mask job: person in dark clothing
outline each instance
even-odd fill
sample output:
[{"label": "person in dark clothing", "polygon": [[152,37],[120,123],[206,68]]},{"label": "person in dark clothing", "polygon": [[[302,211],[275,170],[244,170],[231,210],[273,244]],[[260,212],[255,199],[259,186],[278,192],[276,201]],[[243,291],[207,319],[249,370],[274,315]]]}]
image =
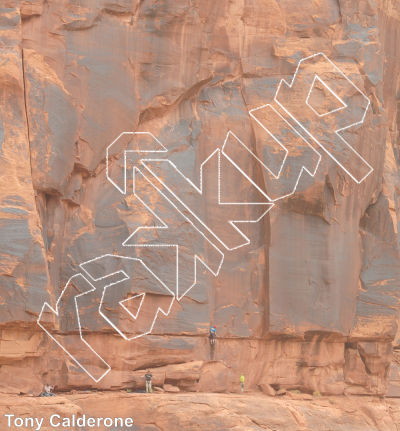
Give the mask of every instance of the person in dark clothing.
[{"label": "person in dark clothing", "polygon": [[216,328],[215,326],[211,326],[210,333],[210,344],[213,345],[215,344],[216,334]]},{"label": "person in dark clothing", "polygon": [[152,391],[152,373],[151,375],[150,370],[147,370],[149,371],[145,374],[146,382],[146,393],[151,393]]}]

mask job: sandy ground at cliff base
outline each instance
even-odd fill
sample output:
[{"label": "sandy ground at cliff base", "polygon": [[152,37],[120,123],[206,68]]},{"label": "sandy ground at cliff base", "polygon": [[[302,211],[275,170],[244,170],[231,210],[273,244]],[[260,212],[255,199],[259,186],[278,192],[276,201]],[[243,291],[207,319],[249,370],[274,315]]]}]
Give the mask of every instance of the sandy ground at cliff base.
[{"label": "sandy ground at cliff base", "polygon": [[[118,392],[99,392],[90,394],[80,393],[63,395],[59,394],[52,398],[0,395],[0,430],[36,429],[22,426],[15,426],[13,420],[20,417],[24,422],[26,418],[43,419],[40,430],[47,431],[57,429],[83,431],[91,429],[102,431],[108,430],[163,431],[177,430],[194,431],[246,431],[255,430],[284,431],[400,431],[400,399],[368,396],[345,396],[313,397],[307,400],[294,399],[289,395],[271,397],[262,393],[224,394],[209,393],[149,394]],[[62,420],[74,416],[75,420],[83,415],[87,418],[102,419],[99,425],[94,427],[62,426]],[[132,426],[112,427],[104,425],[104,418],[122,418],[124,422],[128,418],[132,418]],[[59,427],[52,426],[49,419],[53,414],[53,425],[60,423]],[[7,415],[14,414],[9,425]]]}]

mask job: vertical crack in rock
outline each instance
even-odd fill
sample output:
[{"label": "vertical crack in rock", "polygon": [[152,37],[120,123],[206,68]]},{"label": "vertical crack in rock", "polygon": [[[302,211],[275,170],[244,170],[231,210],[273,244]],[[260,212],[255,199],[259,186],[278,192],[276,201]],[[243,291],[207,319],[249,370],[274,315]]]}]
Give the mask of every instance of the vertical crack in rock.
[{"label": "vertical crack in rock", "polygon": [[[24,59],[24,49],[21,43],[21,58],[23,85],[23,92],[24,102],[25,112],[28,140],[30,159],[31,161],[30,140],[30,135],[29,122],[27,105],[26,88],[25,64]],[[30,162],[31,168],[31,177],[32,175],[32,161]]]}]

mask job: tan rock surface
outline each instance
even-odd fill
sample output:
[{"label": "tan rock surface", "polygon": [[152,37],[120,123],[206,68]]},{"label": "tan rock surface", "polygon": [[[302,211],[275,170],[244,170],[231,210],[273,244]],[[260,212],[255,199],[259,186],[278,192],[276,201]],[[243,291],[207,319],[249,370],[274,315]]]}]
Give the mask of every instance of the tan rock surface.
[{"label": "tan rock surface", "polygon": [[[400,404],[397,400],[382,399],[370,397],[337,397],[329,399],[321,398],[311,401],[292,400],[286,397],[273,398],[260,394],[239,395],[205,394],[116,394],[102,393],[103,394],[58,396],[52,399],[17,397],[0,397],[1,409],[24,418],[37,416],[44,417],[44,424],[48,426],[50,414],[58,414],[62,417],[82,416],[98,418],[133,418],[134,429],[140,431],[167,431],[179,429],[190,431],[260,430],[277,431],[316,431],[321,430],[344,431],[398,431],[400,420]],[[5,418],[1,414],[0,425],[4,430],[6,425]],[[108,429],[104,425],[96,428],[100,431]],[[20,429],[11,426],[10,431]],[[79,430],[76,426],[70,430]],[[46,431],[52,428],[41,428]]]},{"label": "tan rock surface", "polygon": [[[25,428],[25,418],[38,418],[39,422],[43,417],[43,424],[41,428],[42,431],[49,431],[55,428],[50,423],[50,416],[55,415],[71,418],[73,414],[77,417],[82,416],[82,409],[78,405],[64,397],[58,397],[34,398],[10,396],[0,398],[0,423],[1,429],[21,429],[21,425],[17,422],[18,426],[14,426],[14,418],[23,418],[24,422],[22,428],[29,429],[29,426]],[[8,428],[8,420],[10,420],[12,426]],[[13,418],[9,418],[4,415],[14,415]],[[36,424],[33,429],[37,428]]]},{"label": "tan rock surface", "polygon": [[184,364],[169,365],[166,367],[166,371],[165,378],[171,380],[196,380],[200,378],[201,369],[203,364],[203,361],[195,361],[197,362],[184,363]]},{"label": "tan rock surface", "polygon": [[[383,394],[399,381],[397,365],[392,361],[393,347],[400,346],[399,317],[399,178],[400,6],[396,0],[314,0],[156,1],[108,2],[104,0],[54,2],[2,0],[0,47],[0,392],[38,394],[46,380],[63,390],[143,388],[143,370],[151,369],[157,385],[171,384],[183,391],[237,392],[240,373],[246,375],[246,390],[254,390],[260,382],[282,389],[327,394]],[[123,195],[106,179],[106,149],[123,131],[150,132],[167,148],[167,156],[193,182],[199,186],[200,166],[216,149],[221,149],[230,130],[265,163],[282,161],[282,153],[248,112],[272,101],[281,78],[291,81],[302,58],[321,52],[331,59],[372,102],[363,124],[345,131],[345,137],[374,170],[360,185],[324,153],[315,177],[303,175],[294,194],[278,202],[263,220],[245,227],[250,244],[226,253],[219,275],[198,269],[198,284],[180,301],[175,301],[168,317],[159,315],[151,334],[128,342],[100,315],[103,284],[80,301],[80,319],[85,341],[104,357],[112,370],[97,384],[35,323],[45,301],[54,306],[70,277],[81,272],[80,263],[110,253],[142,259],[155,273],[172,283],[175,275],[175,255],[121,246],[141,224],[155,224],[150,213],[131,194]],[[77,286],[68,291],[64,316],[45,313],[44,326],[84,364],[94,356],[80,341],[73,300]],[[190,204],[230,242],[241,236],[222,217],[211,197],[189,192]],[[246,197],[260,203],[266,198],[229,164],[222,167],[227,199]],[[276,193],[270,174],[244,150],[235,154],[262,191]],[[109,291],[105,307],[114,322],[128,335],[135,333],[135,322],[119,307],[121,290]],[[111,150],[110,174],[118,184],[123,180],[124,151],[132,143],[124,140]],[[170,236],[183,241],[190,252],[204,247],[204,239],[181,222]],[[312,410],[295,413],[298,430],[312,425]],[[211,324],[217,325],[217,344],[211,350],[207,336]],[[261,209],[250,205],[243,211],[248,219],[256,219]],[[149,193],[153,206],[167,217],[162,201]],[[242,430],[256,425],[246,417],[240,417]],[[293,171],[302,167],[300,157],[293,157]],[[105,371],[98,363],[90,365],[94,374]],[[137,287],[125,284],[126,299]],[[145,317],[144,327],[152,326],[150,312]],[[171,186],[181,192],[184,187],[176,181]],[[319,89],[310,103],[318,105]],[[295,112],[300,119],[306,110],[301,107]],[[130,168],[139,161],[131,153]],[[224,421],[229,415],[222,409],[219,413]],[[324,66],[314,65],[316,72],[322,73]],[[290,179],[291,169],[285,171],[285,181]],[[163,302],[167,296],[150,297]],[[217,192],[213,182],[208,191]],[[336,417],[334,407],[328,418]]]},{"label": "tan rock surface", "polygon": [[263,393],[264,393],[270,396],[274,396],[276,395],[276,391],[267,383],[261,383],[257,386],[259,386]]},{"label": "tan rock surface", "polygon": [[163,388],[165,392],[170,393],[176,393],[180,392],[180,391],[179,387],[171,385],[172,384],[164,384]]}]

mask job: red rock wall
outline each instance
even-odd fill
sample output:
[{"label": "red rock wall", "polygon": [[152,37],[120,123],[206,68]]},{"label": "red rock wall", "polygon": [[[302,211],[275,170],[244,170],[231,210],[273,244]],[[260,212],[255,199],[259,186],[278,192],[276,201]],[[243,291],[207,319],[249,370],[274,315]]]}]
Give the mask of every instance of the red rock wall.
[{"label": "red rock wall", "polygon": [[[287,0],[200,1],[137,1],[23,2],[3,0],[0,27],[1,148],[0,289],[1,300],[0,391],[38,393],[45,378],[62,389],[95,387],[109,389],[142,385],[137,373],[150,367],[164,381],[190,390],[211,391],[234,390],[241,372],[245,372],[250,389],[263,382],[282,387],[327,393],[386,393],[393,346],[400,346],[400,336],[397,332],[399,303],[398,201],[399,49],[400,9],[395,1],[328,0],[295,2]],[[106,253],[126,254],[122,242],[148,217],[142,205],[118,192],[106,178],[106,148],[124,131],[150,131],[168,150],[169,157],[187,177],[198,183],[201,164],[222,145],[229,130],[260,157],[270,146],[248,111],[272,101],[280,79],[292,79],[300,59],[322,51],[359,86],[372,103],[363,124],[350,130],[348,137],[375,171],[358,185],[331,159],[325,155],[314,178],[303,176],[294,195],[278,202],[261,223],[253,224],[245,231],[252,243],[227,254],[218,276],[202,272],[198,283],[182,301],[175,303],[168,317],[159,317],[151,335],[127,342],[98,317],[89,313],[84,325],[89,343],[103,355],[113,370],[96,385],[35,323],[45,300],[54,305],[70,277],[80,271],[79,264]],[[188,378],[184,371],[168,378],[168,365],[202,361],[195,377]],[[252,178],[268,192],[269,181],[264,171],[247,155],[243,162],[250,167]],[[228,170],[227,177],[234,192],[259,197],[245,182],[238,182]],[[210,324],[217,326],[219,340],[213,353],[206,337]],[[75,328],[61,330],[61,337],[72,346],[80,339]],[[205,199],[193,203],[216,223],[216,215],[209,210],[210,202]],[[159,272],[168,274],[170,261],[164,256],[154,264]],[[121,176],[123,159],[119,153],[112,163],[113,174]],[[54,333],[61,328],[50,321],[47,328]],[[188,233],[188,241],[196,246],[198,239]]]}]

